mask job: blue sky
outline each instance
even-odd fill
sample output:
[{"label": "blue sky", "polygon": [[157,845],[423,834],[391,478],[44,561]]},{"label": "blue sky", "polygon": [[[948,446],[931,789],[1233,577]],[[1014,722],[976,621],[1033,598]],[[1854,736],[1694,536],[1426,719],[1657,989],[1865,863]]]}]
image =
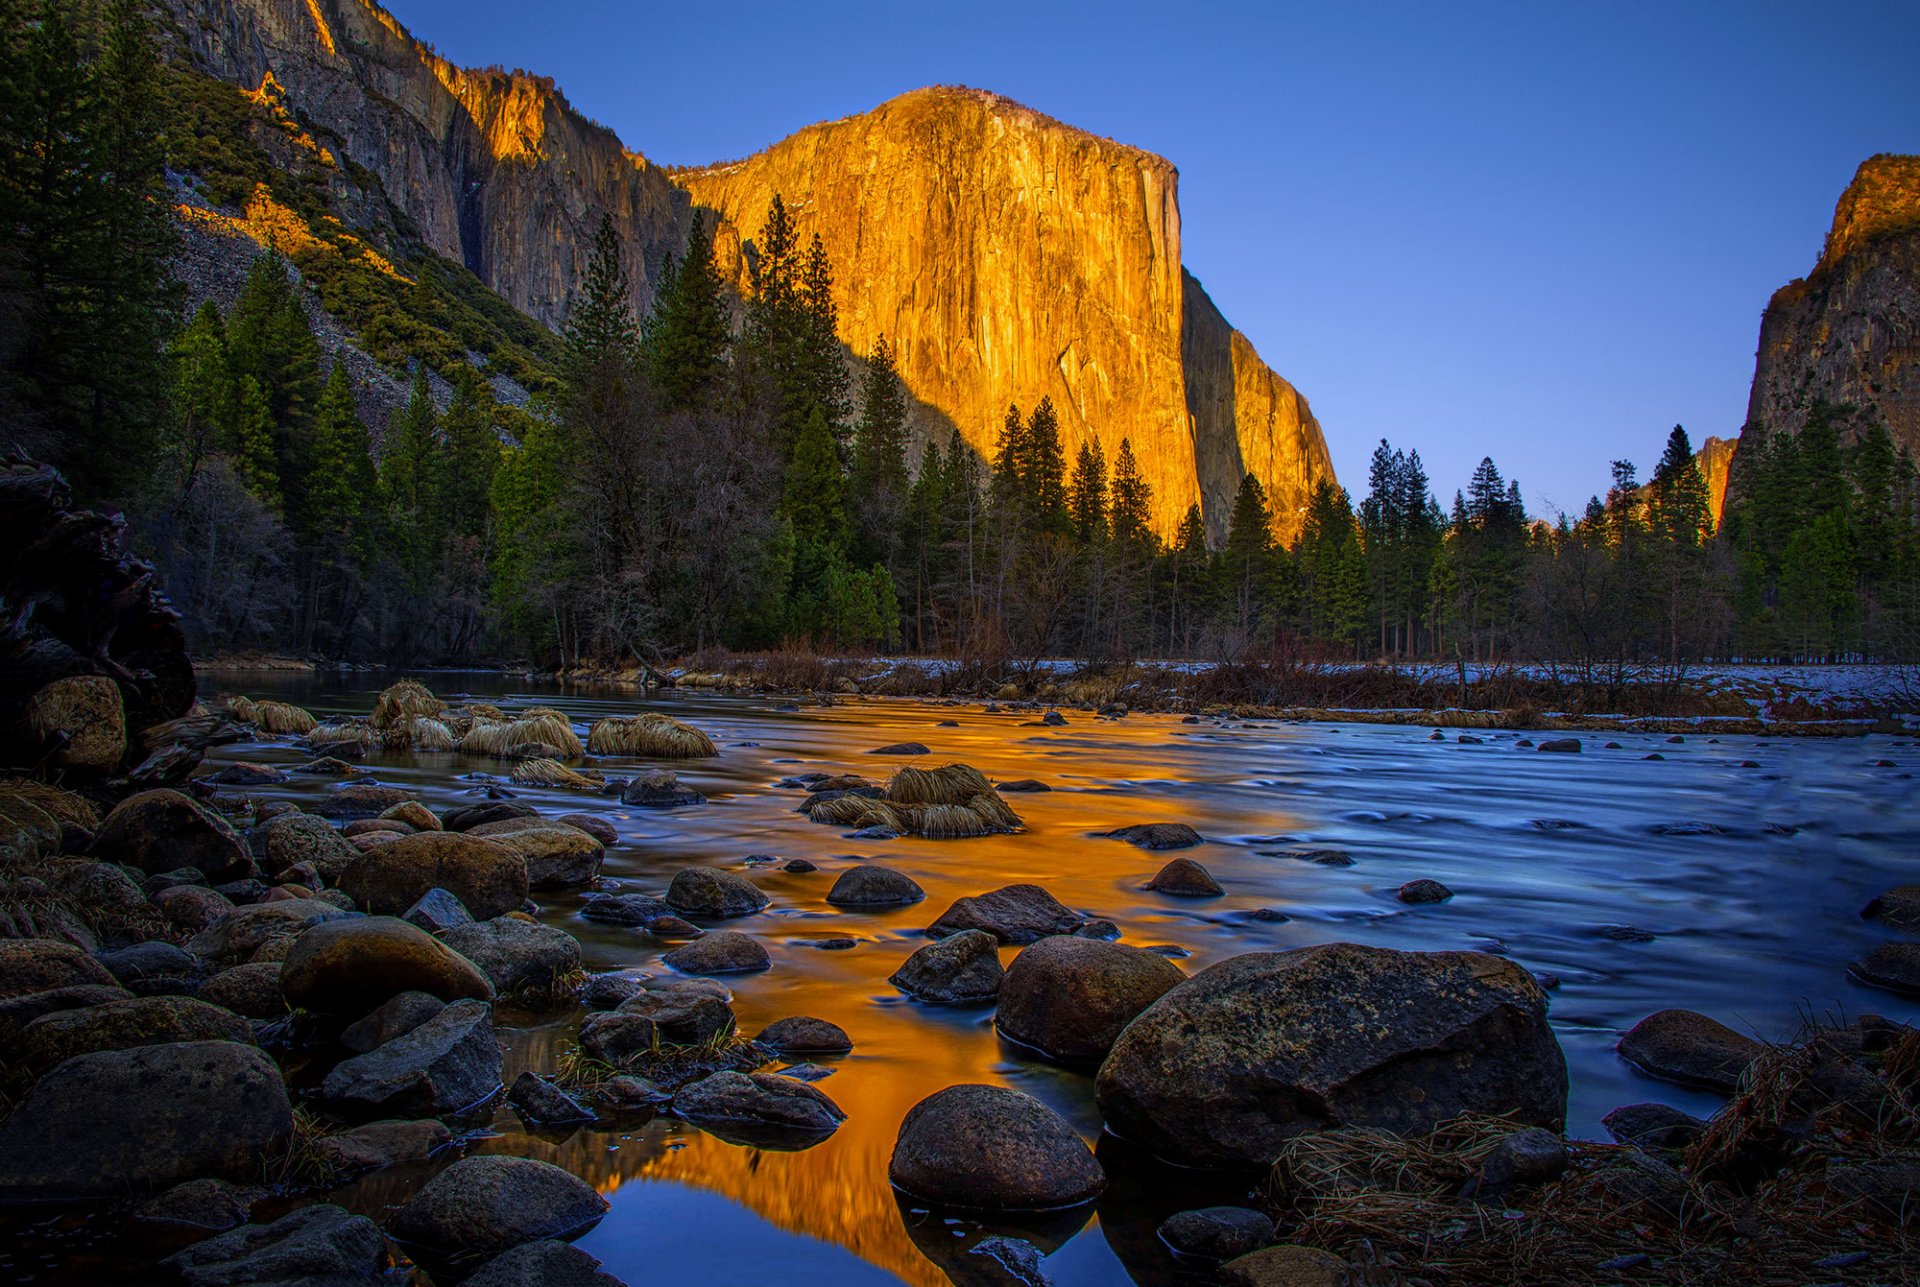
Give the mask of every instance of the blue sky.
[{"label": "blue sky", "polygon": [[1744,416],[1760,313],[1772,290],[1812,268],[1837,199],[1859,162],[1875,152],[1920,150],[1920,3],[1422,3],[1418,4],[996,3],[638,4],[599,0],[389,0],[394,14],[445,55],[467,65],[507,64],[554,76],[574,105],[659,163],[699,163],[743,156],[813,121],[860,112],[916,85],[954,83],[990,88],[1085,129],[1164,154],[1180,167],[1185,261],[1230,319],[1310,399],[1356,502],[1377,439],[1420,450],[1444,504],[1484,453],[1521,484],[1530,510],[1578,509],[1622,456],[1649,472],[1675,422],[1699,439],[1736,432]]}]

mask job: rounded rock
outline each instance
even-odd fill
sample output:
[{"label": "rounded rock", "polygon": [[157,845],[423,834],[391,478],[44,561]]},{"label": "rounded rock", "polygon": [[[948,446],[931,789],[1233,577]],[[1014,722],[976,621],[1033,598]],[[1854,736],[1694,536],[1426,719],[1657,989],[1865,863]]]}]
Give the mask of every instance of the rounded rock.
[{"label": "rounded rock", "polygon": [[736,873],[705,867],[691,867],[680,870],[672,879],[664,901],[683,915],[720,919],[740,917],[759,912],[769,905],[770,899],[757,885]]},{"label": "rounded rock", "polygon": [[1030,1095],[1000,1087],[964,1083],[944,1089],[915,1104],[903,1120],[887,1171],[892,1185],[914,1198],[947,1205],[998,1210],[1045,1210],[1073,1206],[1095,1199],[1106,1187],[1105,1176],[1090,1150],[1065,1120]]},{"label": "rounded rock", "polygon": [[879,907],[902,906],[923,901],[926,896],[924,889],[909,877],[893,869],[875,864],[863,864],[846,869],[841,873],[826,896],[826,901],[833,905],[859,907]]},{"label": "rounded rock", "polygon": [[1007,968],[1000,989],[996,1021],[1000,1031],[1009,1038],[1067,1064],[1102,1060],[1127,1024],[1186,977],[1160,954],[1090,938],[1054,935],[1023,949]]},{"label": "rounded rock", "polygon": [[1761,1042],[1736,1032],[1705,1015],[1682,1009],[1670,1009],[1657,1012],[1640,1021],[1621,1038],[1617,1048],[1623,1058],[1651,1076],[1676,1083],[1728,1092],[1734,1090],[1745,1067],[1765,1050]]},{"label": "rounded rock", "polygon": [[425,992],[447,1002],[463,999],[490,1000],[495,992],[481,968],[462,954],[407,922],[391,917],[363,917],[318,924],[299,935],[282,964],[280,986],[289,1003],[315,1012],[345,1017],[362,1016],[398,994],[411,991]]},{"label": "rounded rock", "polygon": [[1164,865],[1147,884],[1145,889],[1177,897],[1220,897],[1224,891],[1203,865],[1188,858],[1177,858]]},{"label": "rounded rock", "polygon": [[559,1167],[536,1159],[490,1155],[461,1159],[423,1186],[389,1221],[389,1233],[403,1244],[423,1252],[428,1258],[469,1263],[499,1254],[523,1243],[544,1239],[568,1239],[584,1232],[600,1220],[610,1205],[591,1185]]},{"label": "rounded rock", "polygon": [[748,935],[731,931],[721,931],[706,934],[662,956],[663,964],[688,974],[711,975],[765,971],[771,967],[771,959],[765,947],[756,939]]},{"label": "rounded rock", "polygon": [[808,1055],[845,1053],[853,1049],[853,1042],[843,1028],[829,1021],[806,1016],[795,1016],[776,1021],[762,1030],[756,1038],[759,1043],[784,1054],[801,1054]]},{"label": "rounded rock", "polygon": [[341,875],[338,885],[363,908],[376,915],[401,916],[432,888],[444,888],[457,897],[476,918],[484,920],[520,909],[530,891],[526,863],[516,854],[488,840],[454,833],[436,832],[410,835],[380,846],[377,851],[360,855]]},{"label": "rounded rock", "polygon": [[966,930],[923,946],[912,953],[890,977],[890,982],[916,998],[938,1005],[973,1005],[991,1001],[998,995],[1004,973],[998,954],[998,943],[994,936],[981,930]]}]

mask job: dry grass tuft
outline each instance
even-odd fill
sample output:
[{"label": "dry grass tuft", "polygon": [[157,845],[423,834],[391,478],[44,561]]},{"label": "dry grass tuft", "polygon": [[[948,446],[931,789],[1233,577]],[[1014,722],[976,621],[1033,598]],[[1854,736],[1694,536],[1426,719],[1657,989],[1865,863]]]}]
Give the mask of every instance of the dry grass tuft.
[{"label": "dry grass tuft", "polygon": [[557,748],[565,758],[577,758],[584,754],[584,748],[565,715],[549,708],[531,708],[504,722],[477,717],[472,728],[462,740],[459,749],[467,753],[506,759],[512,747],[530,743],[538,743]]},{"label": "dry grass tuft", "polygon": [[904,767],[894,774],[888,786],[887,799],[893,803],[962,805],[976,795],[993,792],[990,783],[980,771],[964,764],[950,764],[933,770]]},{"label": "dry grass tuft", "polygon": [[544,786],[587,791],[599,791],[606,785],[602,775],[594,771],[579,772],[571,769],[557,761],[549,758],[534,758],[518,762],[511,772],[511,781],[521,785]]},{"label": "dry grass tuft", "polygon": [[94,830],[101,823],[101,815],[92,802],[76,793],[26,778],[0,779],[0,800],[21,800],[33,805],[59,822]]},{"label": "dry grass tuft", "polygon": [[862,829],[873,827],[886,827],[899,832],[908,830],[900,812],[886,802],[859,795],[847,795],[819,802],[808,809],[808,816],[813,822]]},{"label": "dry grass tuft", "polygon": [[586,748],[596,754],[658,758],[699,758],[717,755],[717,747],[706,733],[675,718],[656,712],[645,712],[631,717],[611,717],[595,722],[590,731]]},{"label": "dry grass tuft", "polygon": [[385,731],[404,721],[438,716],[446,709],[447,703],[438,698],[423,684],[411,679],[400,681],[384,690],[379,696],[370,718],[375,728]]},{"label": "dry grass tuft", "polygon": [[384,727],[383,742],[388,749],[434,752],[459,750],[460,740],[446,721],[437,717],[401,714]]},{"label": "dry grass tuft", "polygon": [[313,731],[318,723],[314,716],[302,708],[286,703],[268,700],[255,701],[238,695],[230,700],[228,710],[230,716],[238,722],[251,725],[266,734],[275,736],[304,735]]},{"label": "dry grass tuft", "polygon": [[330,720],[311,729],[305,738],[310,747],[320,754],[339,754],[339,748],[351,748],[349,753],[362,753],[379,748],[384,744],[381,734],[365,719],[344,718]]}]

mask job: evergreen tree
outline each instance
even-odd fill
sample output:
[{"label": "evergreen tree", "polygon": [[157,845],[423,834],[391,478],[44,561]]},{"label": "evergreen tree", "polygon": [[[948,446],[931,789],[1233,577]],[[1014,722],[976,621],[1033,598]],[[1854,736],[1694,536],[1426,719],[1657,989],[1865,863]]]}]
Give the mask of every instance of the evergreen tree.
[{"label": "evergreen tree", "polygon": [[850,417],[849,400],[850,379],[838,336],[831,267],[821,239],[816,232],[811,240],[802,265],[799,304],[801,310],[800,349],[803,401],[808,414],[819,408],[837,444],[844,438]]},{"label": "evergreen tree", "polygon": [[256,255],[226,324],[229,365],[236,378],[252,378],[264,398],[273,433],[276,468],[283,491],[290,501],[304,488],[308,470],[308,438],[322,386],[319,349],[297,289],[288,274],[288,264],[275,253]]},{"label": "evergreen tree", "polygon": [[433,494],[441,530],[458,535],[476,537],[485,533],[489,511],[489,500],[502,455],[500,439],[493,422],[494,401],[480,380],[468,372],[455,383],[455,395],[443,420],[433,472]]},{"label": "evergreen tree", "polygon": [[1271,512],[1263,486],[1252,472],[1245,473],[1236,495],[1220,565],[1223,598],[1229,623],[1244,643],[1249,643],[1271,624],[1275,586],[1274,541]]},{"label": "evergreen tree", "polygon": [[590,370],[603,361],[631,362],[638,346],[638,333],[633,313],[631,281],[625,267],[620,239],[610,216],[603,212],[594,237],[579,300],[571,307],[565,333],[567,349],[563,377],[569,384],[579,385]]},{"label": "evergreen tree", "polygon": [[1043,397],[1029,417],[1027,435],[1031,456],[1022,480],[1029,512],[1037,530],[1062,535],[1071,534],[1072,522],[1067,503],[1065,458],[1055,411],[1049,397]]},{"label": "evergreen tree", "polygon": [[909,489],[906,461],[907,434],[905,394],[896,371],[893,351],[883,335],[877,340],[867,361],[861,396],[862,412],[855,430],[848,488],[850,505],[855,517],[855,545],[859,555],[871,561],[890,562],[895,554]]},{"label": "evergreen tree", "polygon": [[433,474],[437,449],[438,415],[431,394],[425,365],[416,363],[408,401],[391,414],[378,465],[381,490],[388,505],[395,538],[411,543],[423,538],[425,519],[433,498]]},{"label": "evergreen tree", "polygon": [[696,216],[691,222],[684,257],[666,264],[647,330],[645,346],[648,370],[665,409],[690,408],[713,395],[724,373],[731,338],[724,291],[713,256],[712,242],[702,219]]},{"label": "evergreen tree", "polygon": [[1665,450],[1652,478],[1650,504],[1652,526],[1663,540],[1689,548],[1700,546],[1711,534],[1713,525],[1708,491],[1684,428],[1676,424],[1671,432]]},{"label": "evergreen tree", "polygon": [[[1115,459],[1111,489],[1111,530],[1116,541],[1126,545],[1144,542],[1150,537],[1152,486],[1141,476],[1129,439],[1123,437]],[[1197,519],[1198,510],[1196,506],[1192,512]]]},{"label": "evergreen tree", "polygon": [[1075,536],[1084,543],[1096,543],[1105,539],[1108,531],[1108,483],[1105,459],[1097,440],[1090,438],[1081,447],[1077,457],[1069,494],[1069,507]]}]

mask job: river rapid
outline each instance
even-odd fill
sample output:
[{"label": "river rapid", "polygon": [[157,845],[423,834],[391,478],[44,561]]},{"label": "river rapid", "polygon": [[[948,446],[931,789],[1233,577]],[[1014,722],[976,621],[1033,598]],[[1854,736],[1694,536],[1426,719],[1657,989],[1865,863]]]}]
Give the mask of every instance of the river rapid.
[{"label": "river rapid", "polygon": [[[733,1145],[666,1116],[638,1128],[533,1134],[504,1106],[473,1149],[547,1158],[587,1178],[612,1200],[610,1214],[578,1243],[627,1282],[842,1284],[966,1281],[968,1245],[1002,1230],[1037,1243],[1056,1285],[1181,1281],[1153,1232],[1175,1210],[1248,1198],[1246,1187],[1160,1166],[1101,1133],[1089,1075],[1056,1067],[996,1037],[990,1009],[940,1009],[910,1001],[886,981],[953,899],[1021,881],[1042,884],[1072,908],[1116,922],[1131,946],[1169,945],[1188,974],[1235,954],[1346,940],[1403,949],[1475,949],[1503,953],[1550,980],[1552,1022],[1571,1066],[1570,1134],[1605,1139],[1599,1119],[1617,1105],[1657,1099],[1705,1116],[1718,1098],[1646,1079],[1613,1052],[1620,1033],[1656,1009],[1685,1006],[1765,1039],[1788,1039],[1807,1017],[1876,1013],[1912,1022],[1920,1005],[1852,981],[1846,966],[1892,933],[1858,915],[1871,896],[1913,877],[1920,856],[1919,743],[1880,736],[1834,740],[1585,735],[1582,754],[1544,754],[1519,746],[1520,733],[1450,731],[1439,741],[1424,727],[1096,717],[1069,710],[1065,727],[1039,726],[1036,712],[855,697],[794,710],[777,698],[665,696],[540,686],[487,673],[421,675],[441,697],[559,706],[579,725],[646,707],[698,724],[719,744],[718,757],[670,764],[710,802],[669,812],[626,808],[615,797],[507,786],[544,813],[597,812],[619,829],[602,874],[625,890],[660,894],[678,868],[701,863],[747,873],[773,898],[765,912],[726,925],[759,937],[773,957],[768,973],[727,977],[744,1034],[786,1015],[816,1015],[844,1026],[857,1045],[819,1085],[849,1116],[831,1139],[796,1154]],[[1112,1187],[1094,1209],[1040,1224],[987,1225],[940,1216],[895,1198],[885,1175],[899,1121],[925,1095],[957,1082],[996,1082],[1039,1096],[1095,1142]],[[861,841],[792,811],[804,794],[774,785],[791,774],[858,772],[880,780],[905,761],[929,767],[959,761],[999,781],[1037,777],[1053,790],[1006,797],[1026,821],[1020,834],[951,841]],[[1142,822],[1188,822],[1208,841],[1188,851],[1227,891],[1209,901],[1168,898],[1140,888],[1167,859],[1095,833]],[[207,677],[207,696],[239,691],[297,702],[319,714],[366,714],[392,675]],[[589,969],[668,972],[658,958],[675,944],[579,917],[582,895],[542,895],[540,918],[578,937]],[[414,789],[437,812],[471,801],[482,787],[464,774],[506,775],[500,762],[446,753],[370,756],[371,780]],[[836,875],[857,858],[883,861],[926,887],[925,903],[877,912],[834,908],[824,898]],[[509,1082],[524,1066],[550,1072],[581,1019],[577,1010],[522,1020],[504,1014]],[[379,1218],[433,1173],[427,1166],[378,1172],[328,1197]],[[311,757],[287,738],[221,747],[210,759],[293,766]],[[255,795],[315,804],[337,781],[298,775]],[[1444,882],[1456,896],[1435,906],[1400,904],[1396,888],[1422,876]],[[871,748],[911,739],[931,748],[919,761],[873,756]],[[652,763],[594,756],[591,766],[621,777]],[[792,874],[748,856],[811,859],[819,871]],[[1288,852],[1340,850],[1352,865],[1325,865]],[[855,937],[853,950],[822,951],[813,942]]]}]

